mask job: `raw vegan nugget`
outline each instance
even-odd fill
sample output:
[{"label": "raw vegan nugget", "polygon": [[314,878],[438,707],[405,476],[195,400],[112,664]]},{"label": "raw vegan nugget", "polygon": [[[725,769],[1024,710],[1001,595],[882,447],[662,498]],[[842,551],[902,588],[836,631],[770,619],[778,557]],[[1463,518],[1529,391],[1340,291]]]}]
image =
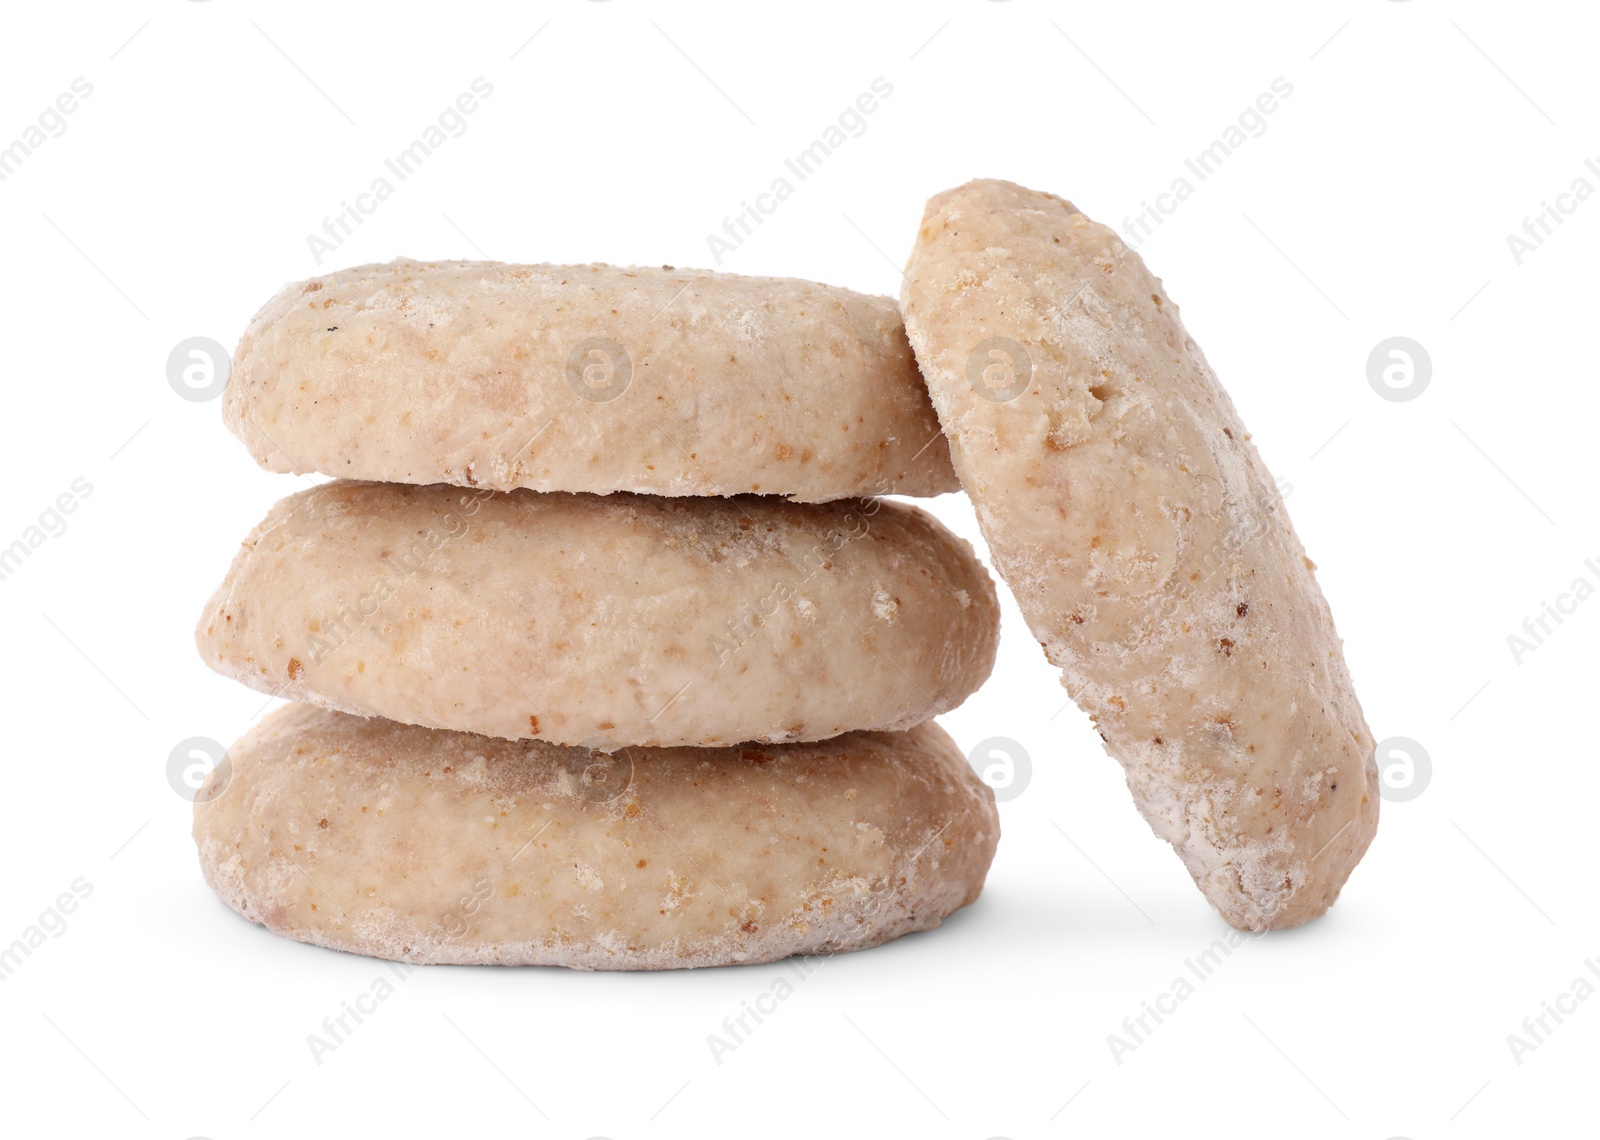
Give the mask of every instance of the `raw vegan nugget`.
[{"label": "raw vegan nugget", "polygon": [[223,404],[224,421],[268,470],[417,484],[600,493],[627,491],[672,495],[774,494],[805,502],[880,494],[933,495],[957,489],[948,453],[892,300],[793,279],[743,277],[692,269],[402,261],[349,269],[287,286],[257,314],[238,345]]},{"label": "raw vegan nugget", "polygon": [[1203,892],[1231,924],[1246,929],[1292,927],[1327,910],[1376,832],[1379,802],[1374,743],[1356,699],[1330,613],[1277,490],[1222,387],[1139,254],[1061,198],[998,181],[977,181],[931,199],[908,265],[902,301],[909,333],[995,563],[1072,697],[1093,718],[1150,825],[1174,846]]},{"label": "raw vegan nugget", "polygon": [[419,963],[542,965],[624,970],[763,963],[793,955],[853,951],[932,926],[978,897],[999,836],[994,799],[944,732],[931,723],[903,733],[854,733],[821,743],[728,749],[630,749],[614,755],[413,727],[291,705],[273,713],[233,747],[196,798],[194,832],[206,881],[235,912],[287,938],[362,954]]},{"label": "raw vegan nugget", "polygon": [[990,675],[998,638],[998,607],[991,581],[968,544],[915,507],[884,500],[801,505],[769,497],[671,499],[622,493],[609,496],[482,491],[339,481],[282,499],[247,539],[196,629],[200,654],[213,668],[261,691],[349,712],[433,727],[610,749],[626,745],[729,745],[747,741],[817,740],[858,729],[904,729],[956,706]]}]

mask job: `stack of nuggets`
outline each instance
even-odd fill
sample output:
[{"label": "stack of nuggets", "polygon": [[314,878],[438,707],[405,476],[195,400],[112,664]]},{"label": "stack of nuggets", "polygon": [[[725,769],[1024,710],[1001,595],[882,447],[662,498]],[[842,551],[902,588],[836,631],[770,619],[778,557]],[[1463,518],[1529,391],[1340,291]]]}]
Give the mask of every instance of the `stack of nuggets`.
[{"label": "stack of nuggets", "polygon": [[646,969],[752,962],[870,946],[932,925],[978,896],[999,836],[994,799],[932,717],[960,704],[991,672],[999,630],[995,588],[967,545],[922,511],[877,496],[956,490],[950,455],[892,301],[807,283],[676,270],[403,262],[352,269],[284,289],[241,339],[224,405],[227,422],[265,468],[337,477],[279,502],[245,542],[196,630],[202,657],[219,672],[291,701],[239,742],[197,800],[195,833],[207,882],[241,915],[298,940],[407,961]]},{"label": "stack of nuggets", "polygon": [[1331,907],[1377,831],[1380,792],[1373,745],[1326,601],[1278,490],[1222,386],[1141,256],[1060,196],[981,179],[931,198],[908,263],[899,312],[891,301],[800,282],[672,270],[406,262],[356,269],[288,288],[264,309],[242,339],[225,408],[228,422],[264,467],[341,479],[281,502],[249,539],[199,625],[201,653],[222,673],[314,706],[281,711],[233,750],[234,793],[215,772],[196,809],[204,873],[236,910],[293,938],[411,960],[644,968],[769,960],[794,953],[862,947],[935,924],[979,892],[999,833],[992,798],[929,718],[964,700],[991,670],[998,626],[994,589],[968,547],[920,512],[877,497],[967,490],[995,565],[1063,683],[1124,769],[1137,806],[1227,922],[1246,930],[1296,927]]}]

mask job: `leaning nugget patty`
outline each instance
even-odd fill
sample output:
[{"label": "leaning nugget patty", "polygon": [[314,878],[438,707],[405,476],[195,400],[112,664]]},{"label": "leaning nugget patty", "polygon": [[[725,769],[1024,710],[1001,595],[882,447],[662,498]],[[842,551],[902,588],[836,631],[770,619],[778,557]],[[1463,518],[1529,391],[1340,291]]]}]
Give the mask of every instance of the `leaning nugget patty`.
[{"label": "leaning nugget patty", "polygon": [[1250,929],[1291,927],[1325,912],[1365,851],[1378,821],[1378,786],[1372,739],[1353,689],[1330,613],[1277,489],[1220,384],[1155,277],[1117,235],[1061,198],[999,181],[976,181],[930,200],[907,269],[901,302],[910,337],[995,564],[1073,699],[1092,717],[1151,827],[1173,845],[1205,895],[1232,925]]}]

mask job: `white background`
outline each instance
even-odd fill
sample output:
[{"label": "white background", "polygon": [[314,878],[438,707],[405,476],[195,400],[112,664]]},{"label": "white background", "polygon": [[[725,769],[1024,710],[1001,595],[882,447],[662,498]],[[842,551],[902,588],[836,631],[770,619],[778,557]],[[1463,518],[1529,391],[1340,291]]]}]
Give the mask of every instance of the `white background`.
[{"label": "white background", "polygon": [[[8,6],[0,39],[0,146],[83,76],[94,92],[0,187],[5,351],[0,547],[81,477],[93,493],[0,589],[8,750],[0,832],[0,944],[19,936],[79,877],[93,892],[0,988],[0,1128],[9,1133],[184,1137],[495,1133],[559,1137],[870,1134],[958,1137],[1088,1135],[1498,1136],[1563,1132],[1591,1114],[1600,1000],[1588,1000],[1519,1064],[1505,1040],[1600,958],[1592,864],[1594,668],[1600,601],[1589,600],[1518,664],[1505,640],[1600,558],[1593,504],[1594,281],[1600,201],[1586,201],[1519,266],[1505,239],[1600,159],[1591,11],[1582,6],[1336,0],[1292,5],[962,3],[352,5],[135,2]],[[1033,782],[1002,809],[1004,837],[983,899],[939,930],[824,964],[738,1051],[714,1062],[705,1038],[778,976],[778,965],[637,976],[444,967],[420,970],[320,1067],[305,1038],[385,970],[379,962],[288,943],[235,918],[200,881],[184,803],[164,776],[168,752],[192,735],[232,742],[263,713],[262,697],[207,672],[192,649],[192,624],[246,531],[301,480],[259,472],[208,404],[179,400],[164,375],[172,346],[197,334],[231,345],[279,285],[319,270],[305,240],[481,75],[493,97],[320,268],[410,257],[711,265],[706,238],[881,76],[894,94],[722,267],[893,293],[927,196],[974,176],[1004,177],[1063,194],[1114,225],[1154,197],[1279,76],[1294,94],[1142,247],[1252,429],[1321,575],[1375,736],[1414,738],[1432,758],[1432,782],[1411,802],[1385,804],[1379,836],[1330,915],[1299,930],[1247,942],[1120,1065],[1105,1040],[1226,929],[1134,810],[1120,776],[1008,604],[999,667],[984,690],[943,721],[964,746],[1004,735],[1031,752]],[[1432,384],[1412,402],[1381,400],[1366,381],[1368,352],[1394,334],[1427,347]],[[946,495],[933,509],[976,541],[966,500]]]}]

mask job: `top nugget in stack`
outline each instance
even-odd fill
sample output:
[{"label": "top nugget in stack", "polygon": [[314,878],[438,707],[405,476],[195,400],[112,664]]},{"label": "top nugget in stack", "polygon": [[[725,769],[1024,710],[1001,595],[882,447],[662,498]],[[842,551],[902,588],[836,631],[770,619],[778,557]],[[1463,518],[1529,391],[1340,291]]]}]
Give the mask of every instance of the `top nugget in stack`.
[{"label": "top nugget in stack", "polygon": [[892,301],[803,282],[676,270],[403,262],[348,270],[284,289],[253,321],[238,349],[224,417],[265,468],[340,477],[281,501],[247,539],[196,630],[202,656],[219,672],[293,701],[241,740],[197,800],[195,832],[207,881],[239,913],[291,938],[394,959],[632,969],[711,965],[862,948],[932,925],[978,896],[999,835],[992,796],[932,717],[957,705],[989,675],[999,630],[994,587],[968,545],[920,510],[874,496],[956,490],[949,454]]}]

